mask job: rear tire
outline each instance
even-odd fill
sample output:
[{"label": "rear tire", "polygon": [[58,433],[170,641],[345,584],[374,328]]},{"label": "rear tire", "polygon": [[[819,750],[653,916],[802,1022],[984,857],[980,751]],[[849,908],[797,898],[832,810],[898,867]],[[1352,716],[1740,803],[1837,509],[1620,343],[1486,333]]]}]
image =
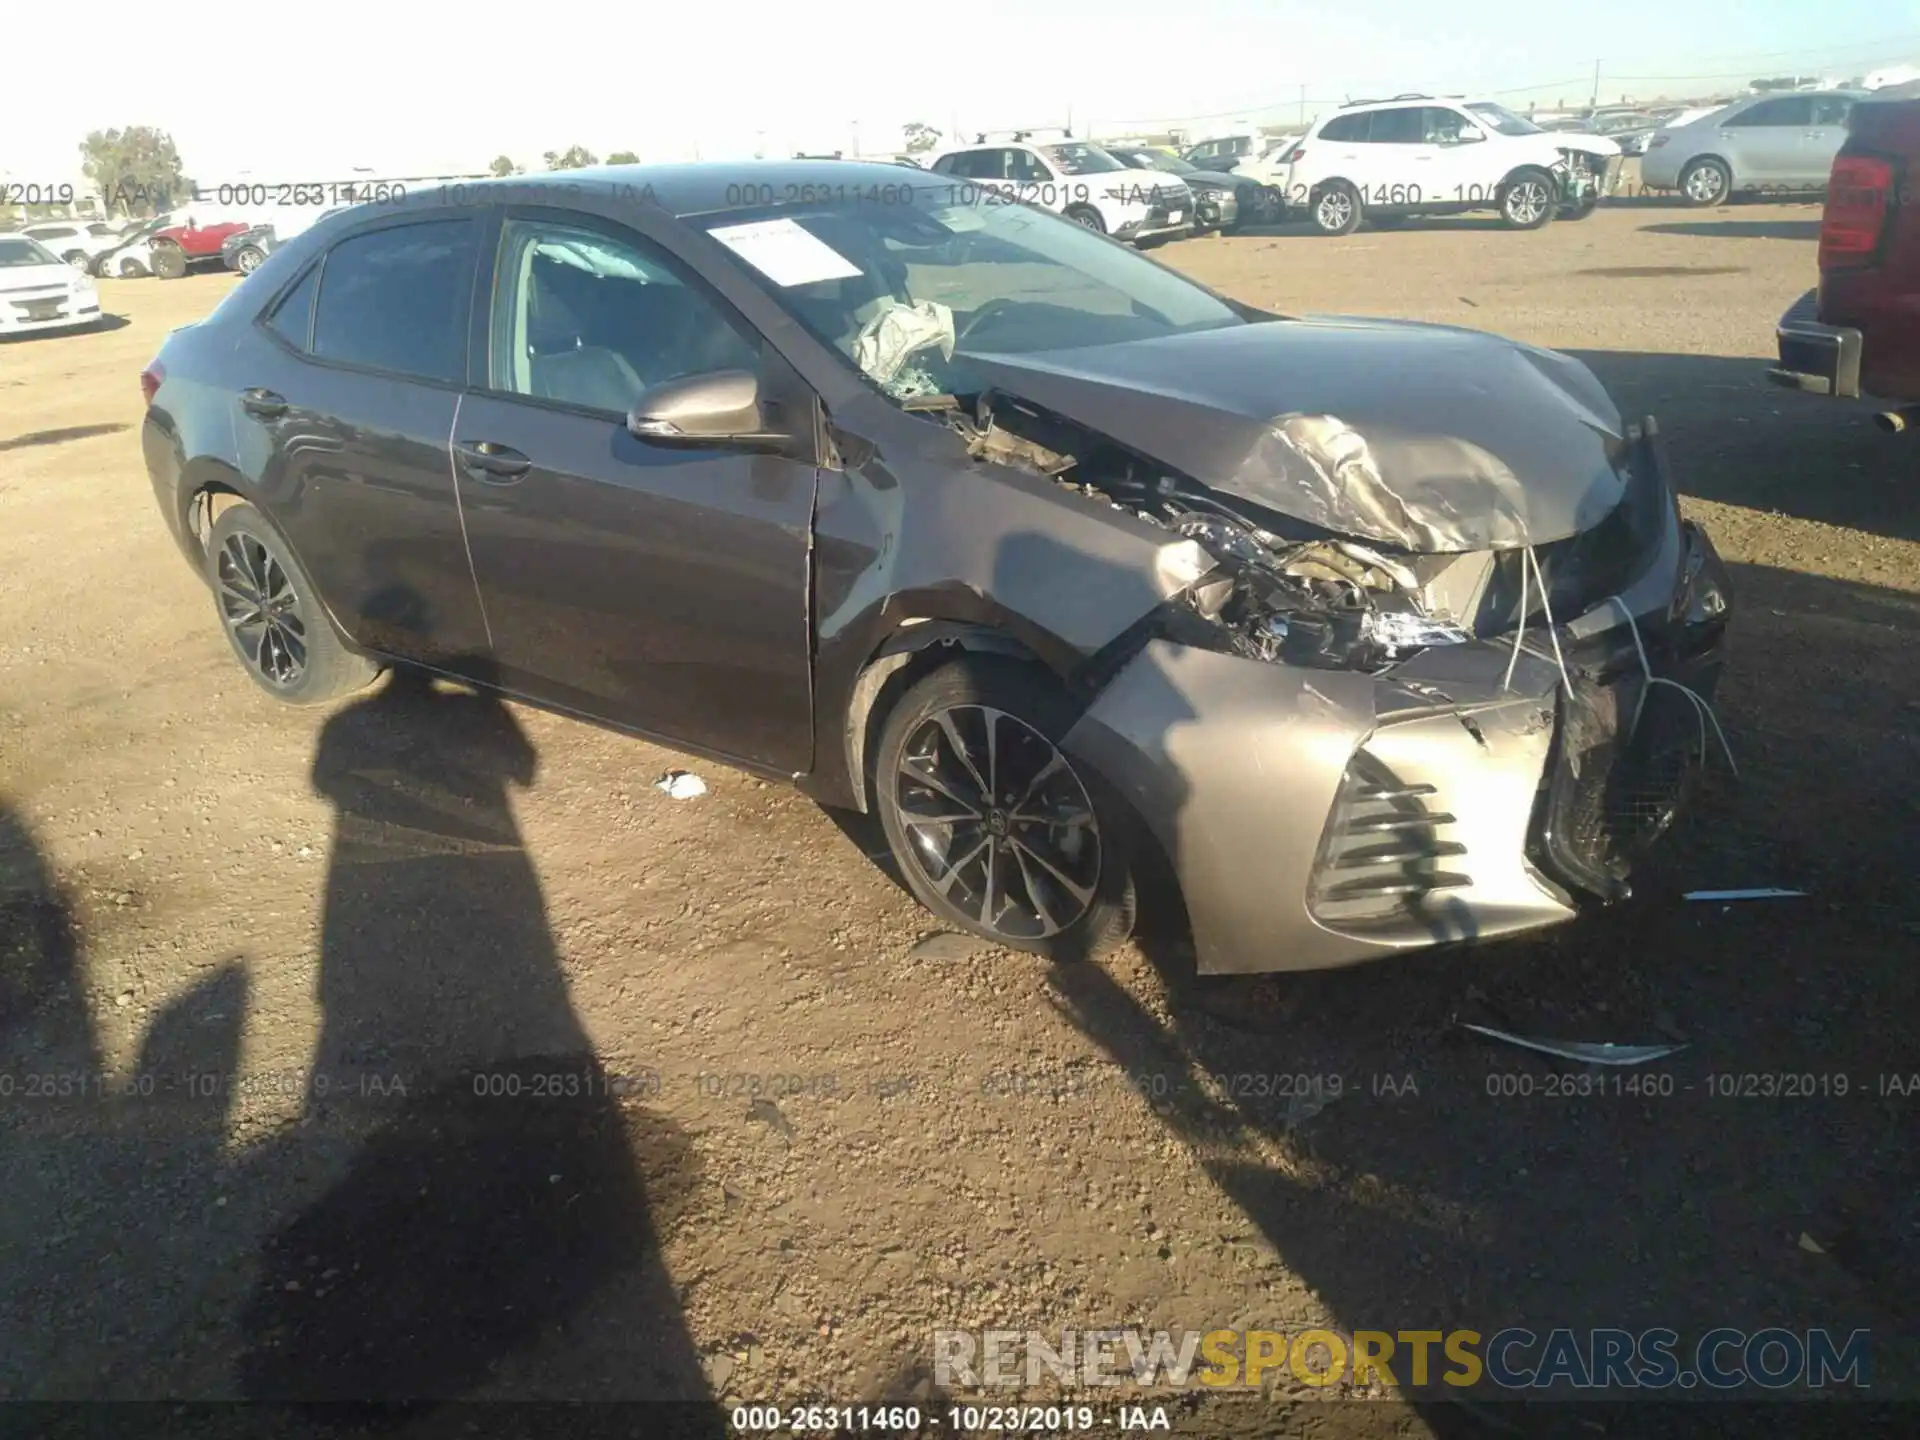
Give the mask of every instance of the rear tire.
[{"label": "rear tire", "polygon": [[187,261],[183,250],[176,245],[167,244],[153,247],[152,271],[158,278],[171,280],[183,277],[187,271]]},{"label": "rear tire", "polygon": [[1529,166],[1516,171],[1499,187],[1498,204],[1503,222],[1510,228],[1518,230],[1538,230],[1554,219],[1557,202],[1553,177],[1546,170]]},{"label": "rear tire", "polygon": [[275,699],[290,705],[321,705],[364,688],[381,672],[378,664],[349,650],[337,634],[313,584],[285,540],[256,506],[242,502],[229,505],[212,523],[206,551],[206,575],[228,643],[252,680]]},{"label": "rear tire", "polygon": [[1135,911],[1135,821],[1102,777],[1067,757],[1057,744],[1078,718],[1078,708],[1050,674],[1036,666],[1001,656],[971,655],[930,673],[903,694],[886,720],[875,754],[872,794],[894,860],[914,896],[942,921],[1001,946],[1067,961],[1092,957],[1120,943],[1131,933]]},{"label": "rear tire", "polygon": [[1324,235],[1341,236],[1353,233],[1364,220],[1364,209],[1358,193],[1349,183],[1342,180],[1327,181],[1315,189],[1308,204],[1309,217],[1318,232]]},{"label": "rear tire", "polygon": [[258,268],[265,258],[264,252],[257,247],[249,245],[239,250],[235,257],[235,269],[243,276],[249,275]]},{"label": "rear tire", "polygon": [[90,271],[91,262],[84,250],[74,249],[64,254],[62,258],[67,264],[81,273],[86,274]]}]

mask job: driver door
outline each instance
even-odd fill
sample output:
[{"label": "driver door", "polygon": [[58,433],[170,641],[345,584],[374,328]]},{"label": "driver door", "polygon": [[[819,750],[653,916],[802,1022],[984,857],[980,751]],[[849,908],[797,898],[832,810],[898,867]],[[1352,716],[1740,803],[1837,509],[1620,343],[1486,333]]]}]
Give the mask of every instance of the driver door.
[{"label": "driver door", "polygon": [[515,210],[502,224],[487,324],[485,385],[463,394],[453,430],[456,484],[500,683],[537,698],[721,755],[794,772],[811,764],[810,632],[807,606],[811,520],[817,472],[811,461],[739,450],[670,448],[634,438],[624,420],[644,389],[671,379],[723,370],[755,372],[770,410],[811,437],[815,398],[773,349],[687,266],[638,234],[583,216]]}]

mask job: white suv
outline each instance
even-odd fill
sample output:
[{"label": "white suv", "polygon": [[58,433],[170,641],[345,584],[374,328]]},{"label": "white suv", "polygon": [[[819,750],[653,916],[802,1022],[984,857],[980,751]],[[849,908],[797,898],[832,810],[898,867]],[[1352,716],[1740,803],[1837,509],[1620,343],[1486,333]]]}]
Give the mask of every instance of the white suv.
[{"label": "white suv", "polygon": [[83,274],[90,273],[98,257],[119,246],[121,235],[120,228],[101,220],[82,217],[77,219],[40,221],[23,227],[19,232],[37,241]]},{"label": "white suv", "polygon": [[1350,234],[1366,217],[1387,225],[1409,216],[1494,208],[1513,229],[1536,229],[1556,217],[1584,219],[1611,186],[1618,169],[1619,145],[1603,137],[1580,133],[1548,132],[1493,101],[1402,95],[1390,101],[1358,103],[1321,119],[1282,158],[1281,183],[1289,209],[1303,213],[1323,234]]},{"label": "white suv", "polygon": [[931,172],[952,178],[958,196],[971,192],[985,198],[1029,203],[1106,234],[1144,247],[1193,233],[1195,198],[1176,174],[1131,169],[1096,145],[1071,139],[1047,144],[1020,140],[1007,143],[986,143],[945,151],[930,163]]}]

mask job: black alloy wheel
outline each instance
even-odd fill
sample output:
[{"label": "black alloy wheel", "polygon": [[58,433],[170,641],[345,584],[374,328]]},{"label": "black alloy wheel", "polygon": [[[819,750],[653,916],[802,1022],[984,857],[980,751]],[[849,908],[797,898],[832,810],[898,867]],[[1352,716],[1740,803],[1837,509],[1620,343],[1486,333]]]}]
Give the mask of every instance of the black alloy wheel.
[{"label": "black alloy wheel", "polygon": [[996,657],[976,657],[938,670],[908,691],[888,719],[876,757],[875,786],[882,822],[901,873],[919,899],[942,918],[1002,945],[1070,960],[1100,951],[1130,930],[1133,907],[1128,816],[1093,774],[1083,773],[1058,742],[1073,720],[1072,707],[1045,672]]},{"label": "black alloy wheel", "polygon": [[378,664],[348,649],[336,632],[312,584],[289,547],[260,510],[246,502],[229,503],[213,522],[206,549],[206,573],[229,644],[252,680],[279,701],[298,705],[324,703],[364,687],[380,673]]}]

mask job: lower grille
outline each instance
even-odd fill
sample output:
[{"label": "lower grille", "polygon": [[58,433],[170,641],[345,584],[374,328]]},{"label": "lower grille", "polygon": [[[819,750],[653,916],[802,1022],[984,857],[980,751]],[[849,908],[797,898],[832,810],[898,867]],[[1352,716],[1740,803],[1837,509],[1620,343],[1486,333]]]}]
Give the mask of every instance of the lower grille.
[{"label": "lower grille", "polygon": [[1431,892],[1470,886],[1471,877],[1442,867],[1466,854],[1466,846],[1439,833],[1456,822],[1444,809],[1432,784],[1405,784],[1375,758],[1364,751],[1349,765],[1323,840],[1309,906],[1316,919],[1335,924],[1378,919],[1413,909]]},{"label": "lower grille", "polygon": [[1611,688],[1580,679],[1571,699],[1562,699],[1563,718],[1536,839],[1537,862],[1563,882],[1607,900],[1623,898],[1628,892],[1627,877],[1640,857],[1671,828],[1699,775],[1702,761],[1700,719],[1689,699],[1668,685],[1649,687],[1632,737],[1626,735],[1639,685]]}]

